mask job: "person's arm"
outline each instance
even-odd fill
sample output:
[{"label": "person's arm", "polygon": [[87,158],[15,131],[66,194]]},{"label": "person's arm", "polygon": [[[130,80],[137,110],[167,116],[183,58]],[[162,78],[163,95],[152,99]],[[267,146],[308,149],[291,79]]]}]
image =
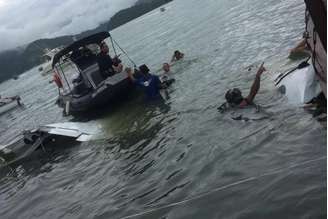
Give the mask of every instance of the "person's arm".
[{"label": "person's arm", "polygon": [[126,68],[125,69],[126,73],[127,73],[129,78],[130,78],[131,81],[135,82],[136,80],[133,76],[132,69],[128,67]]},{"label": "person's arm", "polygon": [[302,52],[307,48],[306,39],[302,39],[302,41],[297,44],[294,48],[290,50],[290,54],[296,53],[298,52]]},{"label": "person's arm", "polygon": [[264,71],[266,71],[265,67],[262,65],[264,65],[264,61],[259,68],[256,74],[255,80],[254,81],[251,87],[250,93],[249,94],[246,98],[246,99],[248,103],[252,103],[255,97],[259,90],[260,86],[261,76]]},{"label": "person's arm", "polygon": [[171,59],[171,63],[172,62],[176,61],[176,58],[174,53]]}]

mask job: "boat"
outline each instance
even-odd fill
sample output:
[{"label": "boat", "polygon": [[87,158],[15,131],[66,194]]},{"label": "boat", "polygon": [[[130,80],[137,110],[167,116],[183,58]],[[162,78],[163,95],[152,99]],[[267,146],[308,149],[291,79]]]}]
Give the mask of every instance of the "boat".
[{"label": "boat", "polygon": [[49,148],[58,147],[63,144],[65,145],[95,140],[99,137],[97,135],[99,131],[97,127],[93,125],[80,123],[66,122],[68,123],[58,123],[54,124],[44,125],[32,130],[26,130],[21,133],[13,138],[8,143],[4,145],[0,145],[0,164],[7,165],[21,160],[29,157],[37,151],[45,152]]},{"label": "boat", "polygon": [[[56,53],[57,53],[63,49],[65,47],[61,46],[53,49],[45,49],[44,51],[44,55],[42,56],[45,61],[38,69],[41,73],[42,76],[45,76],[50,74],[53,73],[52,65],[53,59]],[[63,59],[63,63],[66,63],[61,65],[63,66],[61,67],[65,67],[71,64],[67,59]]]},{"label": "boat", "polygon": [[[109,32],[100,32],[74,42],[70,45],[58,52],[54,57],[52,67],[55,72],[55,81],[59,89],[58,105],[63,108],[66,115],[70,114],[73,115],[79,113],[87,112],[94,109],[99,106],[106,105],[114,102],[129,93],[134,86],[130,80],[126,72],[122,71],[107,78],[103,78],[99,71],[99,67],[97,61],[96,51],[89,48],[96,47],[103,41],[108,38],[111,38],[112,45],[115,52],[116,53],[114,42]],[[61,67],[63,62],[61,60],[65,57],[70,60],[77,67],[69,70],[76,71],[75,74],[78,75],[74,80],[67,75],[67,71]],[[88,55],[85,55],[84,50],[88,49]],[[70,71],[69,75],[74,75],[74,74]],[[120,47],[119,48],[126,54]]]},{"label": "boat", "polygon": [[326,42],[327,38],[327,28],[326,0],[318,0],[314,1],[310,0],[305,0],[306,9],[305,12],[305,31],[303,34],[306,44],[310,49],[310,57],[305,61],[304,61],[294,68],[284,73],[279,74],[275,80],[275,85],[282,93],[286,95],[289,101],[296,104],[304,104],[316,102],[322,99],[318,97],[324,96],[327,99],[327,52],[326,54],[327,46]]},{"label": "boat", "polygon": [[310,64],[308,60],[302,62],[294,68],[284,73],[279,74],[274,81],[275,81],[275,85],[282,94],[286,95],[289,102],[293,104],[302,105],[310,102],[314,98],[318,96],[321,92],[320,84],[319,80],[316,76],[312,63]]},{"label": "boat", "polygon": [[19,96],[16,96],[12,97],[0,98],[0,114],[2,114],[15,108],[19,106],[21,106],[21,101],[20,103],[21,98]]},{"label": "boat", "polygon": [[57,48],[51,49],[46,48],[45,50],[44,48],[44,55],[43,53],[42,57],[45,61],[38,69],[41,73],[42,76],[44,76],[50,73],[52,69],[51,66],[54,55],[61,49]]},{"label": "boat", "polygon": [[305,14],[305,23],[306,25],[304,34],[307,44],[311,49],[311,55],[313,66],[314,71],[318,78],[320,83],[321,89],[327,99],[327,0],[305,0],[306,9]]}]

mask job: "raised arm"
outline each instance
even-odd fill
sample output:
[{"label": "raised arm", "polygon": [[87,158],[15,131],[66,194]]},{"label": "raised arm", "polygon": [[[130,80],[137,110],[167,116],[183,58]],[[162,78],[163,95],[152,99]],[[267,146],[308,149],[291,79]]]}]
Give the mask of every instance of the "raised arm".
[{"label": "raised arm", "polygon": [[171,63],[172,62],[176,61],[176,58],[174,53],[171,59]]},{"label": "raised arm", "polygon": [[266,71],[265,67],[262,65],[264,65],[264,61],[259,68],[256,74],[256,76],[251,88],[249,95],[246,98],[248,103],[252,103],[255,97],[259,90],[260,86],[261,76],[264,71]]}]

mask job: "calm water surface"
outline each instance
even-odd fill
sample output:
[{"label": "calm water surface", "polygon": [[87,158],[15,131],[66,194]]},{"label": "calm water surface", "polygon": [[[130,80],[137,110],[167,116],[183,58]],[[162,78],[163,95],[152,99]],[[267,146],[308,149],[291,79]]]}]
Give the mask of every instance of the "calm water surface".
[{"label": "calm water surface", "polygon": [[[277,72],[288,69],[298,64],[287,60],[288,50],[299,40],[304,28],[304,2],[299,0],[234,0],[176,0],[166,6],[166,12],[155,10],[113,31],[112,35],[138,64],[147,63],[153,71],[158,73],[162,63],[169,60],[174,50],[179,49],[185,53],[185,59],[173,65],[172,70],[176,82],[169,90],[170,100],[148,104],[139,98],[129,100],[117,107],[104,109],[93,118],[85,118],[83,122],[96,124],[106,139],[75,145],[62,145],[47,154],[40,154],[32,159],[13,165],[11,172],[8,167],[1,168],[0,189],[0,218],[213,218],[326,218],[326,123],[320,123],[301,107],[293,105],[273,87],[272,79]],[[41,77],[36,68],[24,74],[16,81],[11,80],[1,84],[0,89],[3,95],[20,95],[25,105],[24,109],[16,109],[0,117],[0,141],[4,143],[21,131],[49,123],[69,121],[74,118],[62,116],[62,112],[55,104],[57,93],[55,86]],[[264,73],[260,91],[255,101],[263,107],[259,113],[252,109],[230,111],[223,114],[217,112],[216,107],[224,101],[223,95],[228,88],[239,87],[247,93],[256,70],[248,72],[244,67],[265,61],[269,72]],[[240,115],[247,117],[249,121],[236,121],[231,118]]]}]

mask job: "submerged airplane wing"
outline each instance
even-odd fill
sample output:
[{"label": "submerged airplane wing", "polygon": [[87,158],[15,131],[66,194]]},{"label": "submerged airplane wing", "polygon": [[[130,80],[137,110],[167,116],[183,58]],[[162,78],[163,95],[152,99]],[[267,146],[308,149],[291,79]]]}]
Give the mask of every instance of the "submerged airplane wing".
[{"label": "submerged airplane wing", "polygon": [[94,140],[97,138],[97,134],[100,132],[97,126],[93,126],[88,123],[89,124],[79,123],[67,122],[65,123],[60,123],[52,124],[41,126],[38,130],[42,132],[55,135],[71,137],[76,139],[78,141],[83,142],[87,141]]}]

